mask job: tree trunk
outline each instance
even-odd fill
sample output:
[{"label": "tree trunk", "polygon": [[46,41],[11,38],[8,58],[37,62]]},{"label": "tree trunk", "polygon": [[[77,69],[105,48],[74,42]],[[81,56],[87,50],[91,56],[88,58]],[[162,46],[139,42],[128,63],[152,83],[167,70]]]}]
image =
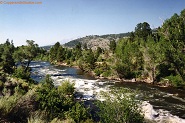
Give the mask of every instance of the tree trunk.
[{"label": "tree trunk", "polygon": [[152,81],[153,85],[155,81],[155,73],[156,69],[157,68],[153,67],[152,72],[152,77],[153,83]]},{"label": "tree trunk", "polygon": [[29,66],[31,62],[31,60],[28,60],[27,65],[24,71],[26,72],[27,71]]}]

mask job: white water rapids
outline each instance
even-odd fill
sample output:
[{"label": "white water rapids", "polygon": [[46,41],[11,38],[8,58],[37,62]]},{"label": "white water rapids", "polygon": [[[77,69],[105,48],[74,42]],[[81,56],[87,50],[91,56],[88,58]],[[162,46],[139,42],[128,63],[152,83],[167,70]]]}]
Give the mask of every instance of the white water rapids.
[{"label": "white water rapids", "polygon": [[[31,65],[32,70],[32,74],[31,77],[36,80],[39,81],[43,78],[48,74],[50,75],[54,82],[54,85],[57,86],[61,85],[61,83],[65,80],[67,80],[74,84],[74,86],[79,95],[76,96],[77,99],[88,100],[93,100],[97,99],[103,101],[104,99],[100,94],[101,91],[107,92],[109,89],[109,88],[111,85],[106,84],[109,82],[96,79],[85,79],[82,77],[83,75],[78,76],[75,72],[74,73],[75,68],[66,67],[60,68],[55,67],[51,65],[47,62],[32,62]],[[172,115],[169,111],[162,109],[154,110],[153,106],[148,102],[150,101],[143,101],[142,105],[141,105],[143,113],[145,118],[151,120],[161,123],[165,122],[166,123],[185,123],[185,119],[180,118],[177,116]]]}]

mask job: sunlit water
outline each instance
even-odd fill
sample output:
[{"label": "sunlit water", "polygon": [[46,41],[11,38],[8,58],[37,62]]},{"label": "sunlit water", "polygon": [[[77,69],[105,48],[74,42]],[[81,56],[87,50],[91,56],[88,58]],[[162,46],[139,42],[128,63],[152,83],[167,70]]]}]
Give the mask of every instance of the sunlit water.
[{"label": "sunlit water", "polygon": [[172,114],[180,117],[181,118],[185,119],[185,91],[180,90],[172,88],[162,88],[142,83],[118,83],[114,81],[106,80],[98,80],[91,76],[87,74],[85,74],[80,70],[75,68],[64,66],[56,66],[52,65],[48,62],[31,62],[32,73],[31,76],[35,81],[39,82],[48,74],[52,76],[50,77],[54,80],[54,84],[57,86],[60,85],[63,80],[68,80],[74,83],[75,83],[75,87],[78,94],[76,97],[77,98],[86,100],[103,99],[99,94],[100,91],[106,91],[108,90],[110,86],[120,87],[133,89],[134,90],[138,90],[138,93],[139,92],[137,96],[139,99],[149,101],[149,103],[153,105],[154,109],[158,111],[159,112],[164,110],[167,111]]}]

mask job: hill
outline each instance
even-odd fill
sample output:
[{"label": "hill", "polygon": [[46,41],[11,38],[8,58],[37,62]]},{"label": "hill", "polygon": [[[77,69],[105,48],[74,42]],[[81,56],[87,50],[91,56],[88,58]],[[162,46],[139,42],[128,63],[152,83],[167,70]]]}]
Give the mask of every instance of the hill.
[{"label": "hill", "polygon": [[54,45],[50,45],[46,46],[41,46],[41,48],[44,48],[42,49],[49,51],[47,50],[51,50],[49,49]]},{"label": "hill", "polygon": [[114,34],[100,35],[102,36],[96,35],[92,35],[76,39],[64,44],[64,47],[67,47],[72,48],[76,46],[77,43],[78,45],[79,41],[82,45],[83,47],[86,43],[87,45],[87,47],[93,49],[97,49],[95,48],[100,47],[104,49],[108,49],[109,47],[110,41],[114,40],[117,41],[120,39],[125,37],[125,38],[129,36],[129,33],[121,33],[119,34]]}]

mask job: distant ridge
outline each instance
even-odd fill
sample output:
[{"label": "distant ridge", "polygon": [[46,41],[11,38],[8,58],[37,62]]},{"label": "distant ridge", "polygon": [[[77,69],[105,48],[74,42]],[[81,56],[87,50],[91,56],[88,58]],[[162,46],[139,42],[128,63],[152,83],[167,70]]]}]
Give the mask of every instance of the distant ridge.
[{"label": "distant ridge", "polygon": [[46,46],[42,46],[40,47],[48,51],[49,49],[50,51],[50,48],[54,45],[50,45]]},{"label": "distant ridge", "polygon": [[[127,33],[114,34],[100,35],[101,36],[97,35],[91,35],[80,38],[75,39],[64,44],[63,45],[64,47],[73,48],[80,42],[82,45],[83,47],[85,43],[86,45],[87,43],[87,47],[93,49],[93,50],[97,48],[98,47],[100,47],[104,49],[108,49],[109,47],[110,41],[114,41],[112,40],[118,41],[119,39],[128,37],[130,33],[129,32]],[[50,48],[54,45],[50,45],[46,46],[42,46],[41,48],[45,49],[46,50],[50,50]]]},{"label": "distant ridge", "polygon": [[80,42],[82,45],[83,46],[85,44],[87,44],[87,47],[93,49],[93,50],[97,48],[98,47],[100,47],[104,49],[108,49],[109,47],[110,41],[114,40],[117,41],[122,38],[124,38],[128,37],[130,33],[129,32],[127,33],[114,34],[100,35],[102,36],[96,35],[92,35],[80,38],[70,41],[67,43],[66,43],[63,45],[64,47],[73,48]]}]

